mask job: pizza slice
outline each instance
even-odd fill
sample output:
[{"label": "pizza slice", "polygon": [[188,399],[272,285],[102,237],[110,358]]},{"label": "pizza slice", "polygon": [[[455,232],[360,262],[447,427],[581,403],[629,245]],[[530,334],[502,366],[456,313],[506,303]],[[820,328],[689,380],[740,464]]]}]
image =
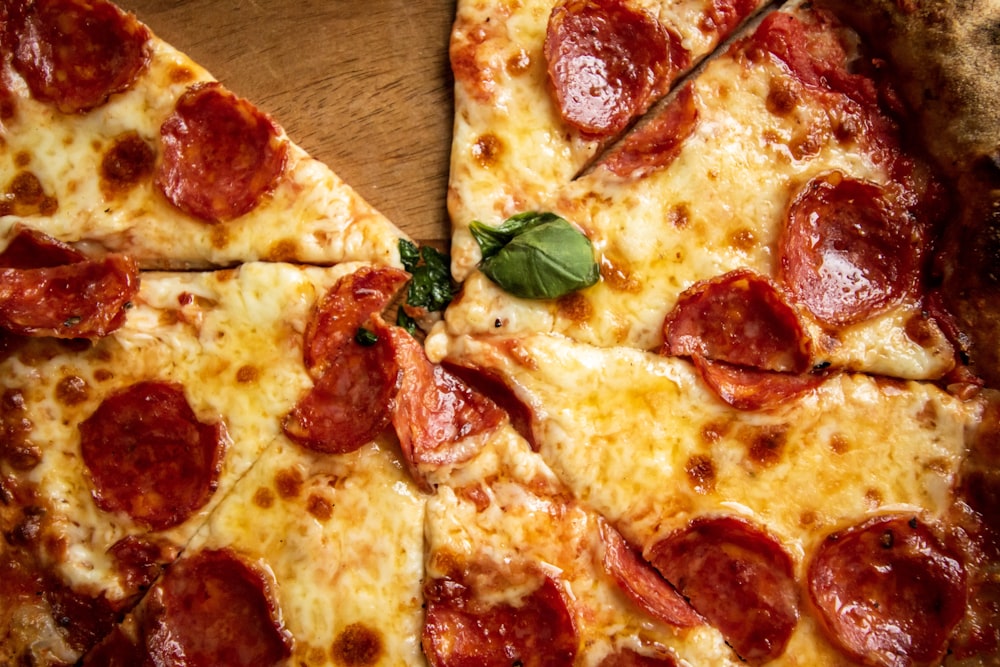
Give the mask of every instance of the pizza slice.
[{"label": "pizza slice", "polygon": [[680,78],[767,3],[757,0],[667,2],[639,0],[535,0],[513,4],[459,0],[451,37],[450,59],[455,81],[455,114],[448,202],[452,226],[452,267],[456,279],[464,280],[482,255],[468,229],[473,219],[495,226],[509,216],[541,205],[550,193],[572,180],[598,153],[642,115]]},{"label": "pizza slice", "polygon": [[[520,408],[527,437],[572,495],[605,517],[732,647],[736,654],[751,664],[871,665],[938,664],[947,651],[974,660],[995,656],[992,603],[996,588],[988,582],[996,571],[996,512],[989,507],[992,473],[988,473],[995,419],[982,421],[987,402],[983,396],[964,401],[932,385],[839,373],[780,407],[748,412],[731,407],[707,390],[689,361],[626,348],[598,348],[546,333],[522,337],[467,337],[449,340],[444,359],[466,369],[464,376]],[[962,463],[975,450],[975,464]]]},{"label": "pizza slice", "polygon": [[404,235],[328,168],[298,147],[266,113],[229,90],[195,62],[159,38],[134,16],[105,1],[37,0],[2,5],[3,57],[0,63],[0,189],[0,234],[21,223],[67,242],[132,256],[142,268],[203,268],[259,260],[328,264],[361,260],[399,265],[398,239]]},{"label": "pizza slice", "polygon": [[[350,388],[359,365],[339,351],[334,370],[307,353],[342,348],[345,327],[352,338],[371,310],[387,303],[405,283],[408,275],[397,269],[350,262],[327,268],[274,263],[246,263],[237,268],[203,273],[143,273],[139,290],[129,297],[123,321],[102,337],[80,338],[87,316],[67,323],[69,337],[6,335],[0,374],[3,378],[2,516],[0,633],[3,661],[71,665],[111,628],[114,620],[136,602],[272,442],[296,434],[294,414],[309,414],[310,397],[335,383],[326,377],[336,374]],[[339,410],[340,419],[316,419],[313,433],[322,443],[347,449],[345,429],[332,434],[329,429],[345,423],[361,429],[372,412],[349,392],[325,391],[327,413]],[[322,304],[338,299],[338,320],[324,321]],[[56,242],[40,243],[33,232],[22,231],[51,253],[66,247]],[[21,270],[22,274],[44,278],[51,269]],[[342,298],[360,284],[364,299]],[[60,303],[53,297],[40,303],[42,308]],[[377,424],[388,424],[388,416],[375,416]],[[83,290],[98,299],[100,291]]]},{"label": "pizza slice", "polygon": [[[930,305],[928,281],[932,251],[949,207],[947,191],[932,167],[909,140],[907,121],[888,81],[852,30],[830,13],[804,3],[768,13],[757,26],[708,63],[653,116],[630,133],[587,174],[552,194],[539,211],[521,212],[500,226],[472,225],[488,256],[470,276],[445,319],[451,335],[555,332],[599,346],[624,346],[696,358],[715,364],[713,376],[754,371],[801,376],[830,367],[911,379],[943,378],[956,367],[956,350]],[[571,247],[569,226],[584,238]],[[750,377],[726,381],[749,384]]]}]

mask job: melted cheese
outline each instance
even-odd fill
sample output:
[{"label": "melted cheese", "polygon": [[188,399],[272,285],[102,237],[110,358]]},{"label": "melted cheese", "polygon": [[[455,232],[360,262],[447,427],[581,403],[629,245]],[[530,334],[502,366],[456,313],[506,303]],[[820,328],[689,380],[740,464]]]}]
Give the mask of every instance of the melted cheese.
[{"label": "melted cheese", "polygon": [[[977,402],[964,403],[931,385],[881,381],[863,376],[839,374],[802,398],[772,411],[741,412],[724,405],[705,390],[688,362],[624,348],[604,349],[572,342],[558,335],[532,335],[515,339],[461,337],[449,339],[440,329],[427,340],[432,356],[498,373],[534,413],[533,428],[540,455],[577,498],[612,521],[634,543],[646,548],[699,515],[741,515],[773,532],[791,556],[801,586],[809,556],[826,534],[880,512],[915,512],[932,520],[942,518],[951,506],[951,491],[965,448],[966,429],[974,423],[981,409]],[[832,665],[842,660],[819,634],[814,620],[804,611],[788,648],[777,664]]]},{"label": "melted cheese", "polygon": [[[777,274],[777,242],[784,226],[786,206],[799,187],[818,175],[835,169],[854,178],[884,184],[891,180],[884,167],[850,142],[841,144],[831,134],[809,154],[795,157],[795,145],[806,128],[830,123],[826,109],[803,96],[794,113],[777,115],[768,110],[769,93],[789,76],[771,61],[748,64],[732,54],[713,59],[693,81],[698,122],[673,164],[641,178],[623,179],[600,167],[558,191],[539,205],[582,227],[594,243],[605,277],[596,285],[560,300],[528,301],[511,297],[477,271],[469,277],[460,296],[445,317],[453,335],[493,333],[508,335],[552,331],[598,346],[624,346],[650,350],[661,347],[663,320],[684,290],[693,284],[744,267],[766,276]],[[865,321],[830,333],[801,308],[806,329],[814,344],[816,361],[840,368],[910,379],[936,378],[953,368],[954,351],[937,325],[924,317],[918,304],[904,303]]]},{"label": "melted cheese", "polygon": [[112,96],[107,103],[85,114],[61,114],[32,99],[23,80],[12,73],[12,88],[17,97],[17,115],[0,129],[0,187],[7,187],[20,172],[33,173],[46,196],[54,198],[58,206],[53,213],[0,219],[0,234],[19,221],[65,241],[92,244],[95,249],[126,252],[135,257],[143,268],[198,268],[258,260],[296,261],[323,264],[362,260],[399,265],[398,239],[405,236],[326,166],[312,158],[290,140],[286,170],[274,188],[252,211],[230,222],[208,224],[192,218],[173,206],[156,187],[150,174],[123,191],[107,194],[101,189],[101,162],[117,138],[134,131],[155,153],[159,151],[160,124],[173,112],[175,102],[191,84],[213,80],[210,74],[181,53],[154,36],[150,64],[130,90]]},{"label": "melted cheese", "polygon": [[[121,598],[121,582],[108,548],[125,536],[148,532],[124,514],[105,512],[95,505],[87,471],[81,459],[78,425],[95,411],[105,396],[143,380],[179,382],[196,416],[204,423],[223,421],[229,440],[217,489],[207,504],[178,525],[155,534],[181,548],[271,442],[281,434],[281,419],[313,383],[303,366],[302,336],[315,302],[338,279],[360,266],[348,263],[329,269],[252,262],[237,269],[208,273],[147,273],[142,276],[141,288],[123,328],[81,353],[49,339],[33,339],[0,364],[4,390],[22,392],[32,425],[28,438],[43,453],[40,462],[28,472],[17,472],[0,462],[4,474],[36,486],[35,502],[46,510],[44,533],[38,544],[63,544],[63,552],[45,551],[52,567],[75,589],[96,595],[104,590],[109,599]],[[64,387],[78,387],[69,396]]]},{"label": "melted cheese", "polygon": [[[570,182],[605,143],[585,136],[563,122],[551,95],[543,48],[549,16],[555,3],[551,0],[534,0],[512,3],[498,11],[496,4],[477,0],[460,0],[451,45],[452,62],[474,58],[478,68],[476,85],[468,86],[461,79],[462,66],[455,87],[455,111],[448,204],[452,223],[452,271],[460,282],[471,273],[482,255],[467,228],[472,219],[496,225],[511,215],[542,206],[558,188]],[[716,47],[719,38],[711,31],[700,31],[701,17],[713,3],[691,0],[680,3],[649,0],[635,4],[656,17],[676,32],[695,63]]]}]

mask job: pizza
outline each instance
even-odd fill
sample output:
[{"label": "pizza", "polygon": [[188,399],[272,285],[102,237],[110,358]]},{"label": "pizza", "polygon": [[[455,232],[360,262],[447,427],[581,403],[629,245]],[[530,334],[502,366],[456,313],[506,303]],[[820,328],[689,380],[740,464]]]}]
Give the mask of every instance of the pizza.
[{"label": "pizza", "polygon": [[997,3],[703,0],[458,0],[449,49],[456,93],[449,192],[451,256],[418,244],[285,133],[278,122],[109,0],[31,0],[0,4],[0,427],[0,665],[578,665],[592,667],[739,665],[984,665],[1000,660],[1000,403],[996,229],[1000,221],[1000,128],[992,107],[1000,88]]}]

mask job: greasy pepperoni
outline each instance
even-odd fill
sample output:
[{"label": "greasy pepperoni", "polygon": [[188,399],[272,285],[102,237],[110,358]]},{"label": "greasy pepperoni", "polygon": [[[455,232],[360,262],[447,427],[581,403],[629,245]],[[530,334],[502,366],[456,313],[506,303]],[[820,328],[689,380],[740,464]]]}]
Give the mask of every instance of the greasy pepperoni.
[{"label": "greasy pepperoni", "polygon": [[401,270],[388,267],[381,268],[364,267],[340,279],[324,296],[307,326],[304,336],[304,358],[307,369],[314,378],[320,377],[330,365],[342,347],[350,342],[372,314],[382,312],[408,279],[409,275]]},{"label": "greasy pepperoni", "polygon": [[746,269],[739,269],[718,277],[697,283],[683,292],[674,308],[665,318],[663,353],[676,356],[697,356],[763,370],[799,373],[811,367],[811,342],[796,314],[779,289],[767,279]]},{"label": "greasy pepperoni", "polygon": [[648,558],[706,620],[717,628],[741,657],[752,664],[761,664],[782,654],[798,619],[798,602],[791,558],[774,538],[745,520],[733,517],[707,517],[694,520],[685,528],[656,543],[649,549]]},{"label": "greasy pepperoni", "polygon": [[26,227],[19,227],[5,249],[0,254],[0,268],[8,268],[27,269],[53,267],[85,260],[85,255],[74,248],[43,233]]},{"label": "greasy pepperoni", "polygon": [[873,183],[844,178],[837,172],[814,178],[794,196],[786,214],[786,223],[778,244],[779,277],[801,303],[820,321],[833,326],[849,325],[874,317],[903,300],[914,291],[918,281],[923,246],[922,233],[905,211],[895,211],[887,202],[881,187]]},{"label": "greasy pepperoni", "polygon": [[145,647],[138,644],[124,632],[120,626],[116,626],[98,645],[86,653],[81,663],[82,667],[135,667],[139,665],[147,665],[150,658],[146,652]]},{"label": "greasy pepperoni", "polygon": [[391,416],[404,456],[416,479],[421,479],[416,467],[423,465],[444,466],[468,460],[483,446],[483,439],[475,437],[490,433],[502,423],[506,415],[493,401],[473,389],[442,366],[429,362],[421,344],[400,327],[388,326],[377,315],[374,319],[376,333],[390,344],[401,378],[401,383]]},{"label": "greasy pepperoni", "polygon": [[292,636],[283,626],[272,583],[257,569],[228,550],[206,550],[175,562],[151,592],[143,626],[146,646],[155,664],[169,664],[178,667],[206,667],[217,665],[259,667],[278,664],[291,654]]},{"label": "greasy pepperoni", "polygon": [[173,113],[161,126],[161,160],[155,176],[156,184],[170,201],[181,210],[201,220],[211,223],[230,220],[251,211],[273,187],[284,169],[288,143],[281,138],[279,129],[270,118],[251,104],[227,91],[217,82],[194,85],[179,99]]},{"label": "greasy pepperoni", "polygon": [[28,269],[0,268],[0,327],[17,334],[66,338],[80,338],[105,336],[122,326],[125,320],[126,311],[139,288],[139,272],[136,263],[129,257],[118,254],[111,254],[99,260],[82,260],[60,266]]},{"label": "greasy pepperoni", "polygon": [[128,89],[147,65],[149,58],[147,44],[150,32],[130,14],[126,14],[105,0],[47,0],[31,2],[15,28],[18,44],[13,56],[13,65],[23,76],[35,98],[53,104],[64,113],[83,112],[103,104],[111,94]]},{"label": "greasy pepperoni", "polygon": [[284,432],[290,439],[307,448],[319,452],[341,454],[355,451],[374,439],[388,426],[390,419],[390,406],[400,384],[400,378],[387,343],[380,340],[373,345],[365,346],[350,339],[340,347],[335,357],[324,362],[330,366],[312,388],[285,418],[283,424]]},{"label": "greasy pepperoni", "polygon": [[177,555],[178,547],[166,541],[161,541],[152,536],[127,535],[108,548],[108,552],[113,558],[126,595],[138,594],[149,587],[159,575],[165,565],[173,561]]},{"label": "greasy pepperoni", "polygon": [[679,627],[692,627],[703,624],[704,620],[699,616],[676,590],[648,563],[642,560],[627,543],[620,533],[604,521],[600,521],[600,531],[605,550],[603,565],[626,594],[641,607],[654,616],[667,623]]},{"label": "greasy pepperoni", "polygon": [[713,0],[710,6],[705,9],[699,26],[703,33],[714,33],[718,38],[723,39],[729,35],[739,24],[756,10],[758,4],[757,0]]},{"label": "greasy pepperoni", "polygon": [[512,426],[529,444],[533,451],[538,451],[539,447],[534,435],[532,424],[535,418],[534,413],[530,406],[520,399],[508,384],[506,384],[500,374],[485,368],[460,366],[446,360],[442,362],[447,370],[469,385],[475,391],[481,393],[498,405],[508,416]]},{"label": "greasy pepperoni", "polygon": [[485,602],[474,590],[462,582],[449,579],[430,579],[425,586],[426,614],[422,641],[425,654],[434,667],[508,667],[519,664],[528,667],[564,667],[573,663],[577,648],[577,636],[565,597],[556,581],[547,575],[540,586],[514,604]]},{"label": "greasy pepperoni", "polygon": [[656,655],[648,655],[637,652],[631,649],[625,648],[605,656],[597,667],[676,667],[677,661],[669,654],[662,651]]},{"label": "greasy pepperoni", "polygon": [[550,82],[564,120],[584,132],[608,137],[623,130],[634,116],[645,111],[655,96],[662,92],[672,76],[689,62],[689,55],[680,45],[679,39],[663,27],[653,15],[631,7],[623,0],[565,0],[554,8],[549,19],[544,45]]},{"label": "greasy pepperoni", "polygon": [[820,373],[783,373],[761,370],[708,360],[698,355],[693,355],[692,360],[701,377],[713,392],[729,405],[741,410],[764,410],[776,407],[820,386],[827,377]]},{"label": "greasy pepperoni", "polygon": [[124,511],[136,521],[156,530],[178,525],[207,502],[216,488],[226,439],[225,430],[221,422],[206,424],[199,421],[185,398],[183,388],[176,384],[150,381],[137,383],[106,398],[90,417],[79,425],[82,457],[91,477],[95,502],[106,511]]},{"label": "greasy pepperoni", "polygon": [[679,154],[686,139],[691,136],[696,127],[698,116],[692,85],[687,85],[680,90],[677,95],[666,107],[647,122],[628,135],[622,143],[603,163],[607,169],[621,177],[638,178],[658,169],[664,168],[673,162]]},{"label": "greasy pepperoni", "polygon": [[937,664],[945,652],[948,638],[966,610],[965,572],[961,562],[944,547],[927,525],[913,517],[881,516],[828,536],[819,547],[808,568],[809,591],[823,627],[830,639],[850,657],[866,664],[888,666]]}]

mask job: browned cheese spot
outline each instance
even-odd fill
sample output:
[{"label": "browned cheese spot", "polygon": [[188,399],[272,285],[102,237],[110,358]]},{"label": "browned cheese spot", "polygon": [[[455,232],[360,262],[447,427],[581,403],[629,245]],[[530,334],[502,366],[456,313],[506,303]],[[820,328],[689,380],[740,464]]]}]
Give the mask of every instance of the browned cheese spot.
[{"label": "browned cheese spot", "polygon": [[317,519],[325,522],[331,518],[333,511],[333,504],[324,496],[315,493],[309,495],[306,506],[308,513]]},{"label": "browned cheese spot", "polygon": [[299,255],[298,244],[292,239],[282,239],[271,245],[267,252],[267,260],[275,262],[287,262],[294,261]]},{"label": "browned cheese spot", "polygon": [[484,488],[482,484],[477,483],[457,488],[455,492],[459,497],[473,504],[479,513],[490,507],[491,502],[490,497]]},{"label": "browned cheese spot", "polygon": [[715,488],[716,471],[714,463],[711,457],[707,455],[695,454],[690,457],[685,466],[685,470],[687,474],[688,480],[694,490],[699,493],[704,494],[712,492]]},{"label": "browned cheese spot", "polygon": [[494,134],[488,133],[479,137],[473,145],[471,149],[473,157],[480,167],[484,168],[488,168],[496,164],[503,150],[503,145],[500,139]]},{"label": "browned cheese spot", "polygon": [[279,470],[275,475],[275,485],[280,496],[287,499],[297,497],[301,492],[304,481],[302,473],[298,469],[292,468]]},{"label": "browned cheese spot", "polygon": [[113,378],[114,374],[110,371],[106,369],[102,368],[95,370],[93,374],[95,381],[100,382],[105,382]]},{"label": "browned cheese spot", "polygon": [[780,116],[787,116],[795,109],[799,101],[799,96],[796,90],[784,79],[771,79],[768,94],[766,100],[766,107],[770,113]]},{"label": "browned cheese spot", "polygon": [[100,184],[102,192],[107,199],[126,192],[143,180],[152,175],[155,159],[155,150],[135,132],[131,131],[116,137],[102,159],[100,170]]},{"label": "browned cheese spot", "polygon": [[529,54],[525,49],[521,48],[518,52],[509,57],[506,62],[506,71],[512,76],[518,76],[527,72],[531,65],[532,61]]},{"label": "browned cheese spot", "polygon": [[589,300],[582,294],[578,292],[573,292],[557,299],[557,305],[560,315],[565,318],[577,323],[583,323],[589,321],[593,315],[593,307]]},{"label": "browned cheese spot", "polygon": [[603,280],[613,290],[630,293],[638,293],[641,289],[641,282],[634,277],[623,261],[615,260],[605,254],[601,256],[600,265],[600,273]]},{"label": "browned cheese spot", "polygon": [[674,205],[668,210],[666,215],[667,223],[678,229],[683,229],[687,227],[690,221],[690,209],[686,203],[680,203]]},{"label": "browned cheese spot", "polygon": [[842,454],[848,451],[850,447],[850,444],[847,438],[842,434],[835,434],[831,437],[829,445],[831,450],[836,454]]},{"label": "browned cheese spot", "polygon": [[241,384],[246,384],[256,382],[259,377],[260,373],[259,369],[255,366],[247,364],[242,366],[237,370],[236,377],[237,382]]},{"label": "browned cheese spot", "polygon": [[259,487],[255,492],[252,500],[255,505],[266,510],[274,505],[275,497],[273,491],[266,487]]},{"label": "browned cheese spot", "polygon": [[338,636],[334,642],[332,649],[334,661],[338,664],[353,667],[363,667],[376,664],[382,656],[384,650],[382,637],[378,631],[360,623],[353,623],[345,628]]},{"label": "browned cheese spot", "polygon": [[85,380],[75,375],[68,375],[59,381],[55,390],[56,399],[63,405],[69,406],[76,405],[86,400],[89,395],[89,386]]},{"label": "browned cheese spot", "polygon": [[224,224],[216,224],[211,227],[210,236],[212,246],[218,249],[224,248],[228,245],[230,237],[229,228]]},{"label": "browned cheese spot", "polygon": [[878,489],[870,488],[865,491],[865,500],[869,507],[872,510],[879,508],[883,503],[884,499],[882,494]]},{"label": "browned cheese spot", "polygon": [[171,82],[179,84],[183,84],[192,81],[195,77],[194,72],[186,66],[178,64],[172,67],[168,73],[168,76]]},{"label": "browned cheese spot", "polygon": [[19,151],[14,157],[14,162],[16,167],[20,169],[24,169],[31,163],[32,159],[32,155],[26,151]]},{"label": "browned cheese spot", "polygon": [[748,443],[748,454],[753,462],[764,467],[769,467],[779,462],[787,439],[785,425],[776,425],[759,428],[755,430]]},{"label": "browned cheese spot", "polygon": [[24,471],[32,469],[41,461],[42,453],[29,437],[34,425],[28,417],[28,411],[23,393],[18,389],[8,388],[0,398],[0,460],[6,460],[14,469]]},{"label": "browned cheese spot", "polygon": [[745,228],[740,228],[732,231],[729,235],[729,241],[732,246],[744,252],[748,252],[754,249],[757,241],[756,237],[752,230]]}]

